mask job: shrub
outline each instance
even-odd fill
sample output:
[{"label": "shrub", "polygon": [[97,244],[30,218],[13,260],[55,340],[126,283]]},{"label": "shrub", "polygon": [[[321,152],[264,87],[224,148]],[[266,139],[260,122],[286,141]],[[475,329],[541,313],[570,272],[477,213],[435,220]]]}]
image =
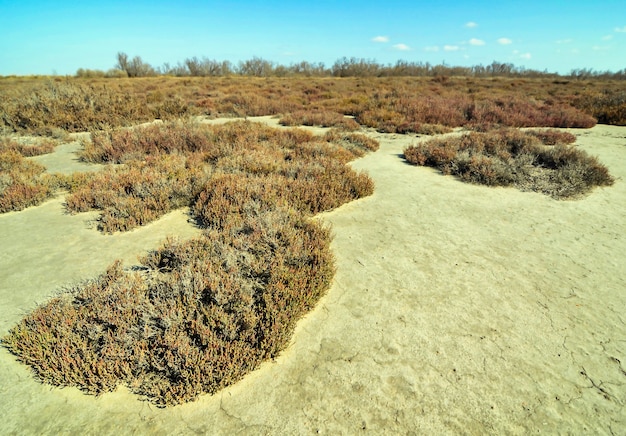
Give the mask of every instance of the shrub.
[{"label": "shrub", "polygon": [[407,123],[396,126],[395,131],[400,134],[407,134],[411,133],[427,135],[436,135],[449,133],[454,130],[450,127],[439,124],[435,124],[421,123],[415,122],[413,123]]},{"label": "shrub", "polygon": [[358,133],[347,133],[341,130],[336,129],[332,129],[325,133],[324,138],[327,142],[339,145],[351,153],[353,155],[347,160],[351,160],[355,157],[360,157],[369,152],[378,150],[380,144],[376,140],[364,134]]},{"label": "shrub", "polygon": [[598,119],[598,122],[603,124],[626,125],[626,90],[615,91],[606,89],[603,93],[593,95],[587,94],[579,97],[574,100],[574,105],[589,113],[593,116]]},{"label": "shrub", "polygon": [[127,125],[132,122],[151,120],[147,107],[136,98],[131,95],[115,92],[109,89],[95,87],[70,81],[60,82],[51,82],[35,85],[30,89],[24,90],[25,94],[8,95],[0,105],[0,113],[4,113],[3,122],[14,132],[29,132],[46,135],[52,134],[54,128],[60,128],[70,132],[84,131],[95,128],[99,129],[111,125]]},{"label": "shrub", "polygon": [[544,144],[546,145],[569,144],[573,144],[576,140],[576,136],[568,132],[565,132],[553,129],[545,129],[543,130],[528,130],[527,133],[536,137]]},{"label": "shrub", "polygon": [[[572,141],[571,135],[548,131],[535,131],[523,132],[513,129],[504,129],[485,133],[471,133],[460,136],[432,140],[407,147],[404,152],[405,159],[410,163],[435,167],[439,169],[445,174],[458,175],[463,181],[494,186],[503,186],[514,185],[520,189],[537,191],[556,198],[571,198],[588,192],[595,186],[607,186],[613,184],[613,179],[606,168],[594,157],[589,156],[583,151],[564,144]],[[544,145],[562,142],[553,147]]]},{"label": "shrub", "polygon": [[280,118],[280,124],[287,126],[295,126],[299,125],[329,127],[339,127],[345,130],[353,131],[358,129],[360,126],[356,121],[339,113],[330,111],[314,111],[300,110],[285,115]]},{"label": "shrub", "polygon": [[[75,212],[97,209],[102,211],[99,221],[100,230],[107,232],[128,230],[151,221],[174,208],[197,203],[196,197],[203,191],[213,172],[261,176],[274,175],[270,183],[263,178],[240,180],[246,190],[258,183],[266,185],[266,190],[281,193],[286,202],[310,213],[331,209],[361,196],[368,195],[374,190],[368,176],[357,174],[343,165],[366,151],[377,148],[377,142],[359,134],[345,133],[336,136],[333,142],[322,142],[306,131],[299,129],[282,130],[246,121],[238,121],[221,125],[176,122],[156,124],[132,129],[121,129],[91,133],[92,140],[85,143],[82,158],[92,162],[127,163],[123,168],[112,168],[85,182],[83,186],[75,187],[66,199],[68,210]],[[186,161],[181,155],[189,156]]]},{"label": "shrub", "polygon": [[0,152],[4,152],[10,150],[16,151],[16,152],[25,157],[30,157],[48,154],[54,151],[57,144],[53,139],[39,139],[35,141],[28,141],[31,143],[25,143],[24,141],[20,141],[4,137],[0,138],[0,139]]},{"label": "shrub", "polygon": [[41,165],[26,159],[17,151],[10,148],[5,150],[0,150],[0,213],[22,210],[27,207],[37,205],[52,196],[58,185],[61,176],[45,174],[45,167]]},{"label": "shrub", "polygon": [[102,211],[98,221],[98,229],[104,232],[126,231],[138,226],[144,225],[158,218],[169,211],[189,205],[212,174],[208,167],[193,165],[194,159],[175,154],[157,157],[149,156],[143,161],[132,161],[122,167],[111,167],[91,176],[72,188],[72,192],[66,198],[66,207],[71,213],[83,212],[93,209]]},{"label": "shrub", "polygon": [[247,215],[239,227],[231,227],[228,233],[208,232],[204,237],[182,242],[171,240],[142,259],[142,272],[124,271],[118,261],[97,279],[77,287],[30,314],[3,339],[3,344],[33,368],[42,381],[63,386],[75,386],[94,394],[112,391],[120,384],[125,384],[134,392],[146,396],[159,406],[172,405],[191,400],[204,393],[212,393],[234,382],[258,366],[260,362],[274,356],[287,345],[296,321],[312,307],[329,286],[334,272],[328,230],[294,213],[281,208],[259,214]]},{"label": "shrub", "polygon": [[91,79],[96,78],[102,78],[106,76],[105,72],[101,70],[96,70],[80,68],[76,71],[76,77],[81,78]]},{"label": "shrub", "polygon": [[[340,115],[352,115],[359,124],[383,131],[430,134],[433,130],[429,125],[452,127],[468,127],[484,131],[498,126],[535,127],[590,127],[601,113],[594,109],[597,96],[607,100],[607,107],[619,108],[621,104],[610,105],[611,96],[622,92],[618,82],[603,82],[601,93],[573,81],[567,84],[559,84],[536,78],[514,81],[476,78],[470,80],[451,77],[444,83],[434,82],[427,77],[356,77],[337,79],[318,77],[267,77],[261,78],[236,76],[220,77],[165,77],[161,76],[114,80],[103,78],[58,79],[54,81],[39,79],[8,79],[0,83],[0,129],[48,134],[51,130],[62,128],[72,132],[126,126],[159,118],[168,119],[197,114],[249,116],[302,113],[334,118],[322,122],[329,124],[337,122],[351,123],[342,119]],[[122,69],[106,73],[107,77],[117,74],[128,76]]]},{"label": "shrub", "polygon": [[87,155],[98,161],[125,161],[96,174],[75,174],[65,182],[72,192],[67,198],[68,208],[74,211],[101,209],[100,229],[106,231],[123,230],[140,225],[174,207],[191,204],[193,214],[204,229],[203,236],[185,242],[170,240],[140,260],[141,265],[128,272],[118,260],[98,278],[78,285],[28,315],[3,338],[3,345],[31,367],[42,381],[62,386],[75,386],[94,395],[114,390],[120,383],[162,407],[192,400],[202,393],[213,393],[241,378],[265,360],[274,357],[288,344],[297,320],[313,307],[330,285],[334,272],[329,229],[308,218],[312,215],[372,193],[374,185],[368,176],[356,173],[344,163],[356,154],[341,146],[348,143],[352,150],[373,149],[378,145],[356,134],[336,132],[338,144],[297,129],[285,131],[245,121],[216,126],[174,123],[97,133]]}]

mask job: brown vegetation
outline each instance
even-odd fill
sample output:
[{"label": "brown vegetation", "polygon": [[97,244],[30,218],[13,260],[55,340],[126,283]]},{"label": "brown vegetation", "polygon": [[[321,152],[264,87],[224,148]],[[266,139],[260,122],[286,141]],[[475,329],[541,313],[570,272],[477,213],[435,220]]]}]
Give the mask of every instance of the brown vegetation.
[{"label": "brown vegetation", "polygon": [[323,139],[301,129],[273,129],[263,125],[242,121],[215,126],[190,123],[171,123],[93,133],[93,144],[85,149],[85,159],[101,162],[125,162],[96,174],[76,174],[67,183],[73,193],[66,198],[69,210],[82,211],[94,208],[104,210],[99,224],[103,231],[125,230],[142,224],[175,207],[190,205],[198,223],[205,229],[202,237],[183,242],[170,240],[141,260],[141,265],[126,271],[118,261],[97,279],[79,285],[31,313],[2,339],[5,346],[33,368],[40,380],[60,386],[75,386],[94,394],[112,391],[121,383],[161,406],[189,401],[204,393],[212,393],[242,378],[262,361],[277,355],[287,344],[297,320],[311,308],[330,285],[334,272],[328,229],[307,217],[373,193],[372,179],[350,169],[345,163],[368,150],[376,149],[378,144],[355,133],[333,132]]},{"label": "brown vegetation", "polygon": [[45,138],[34,138],[25,141],[6,137],[0,137],[0,152],[14,151],[25,157],[39,156],[53,152],[57,144],[56,140]]},{"label": "brown vegetation", "polygon": [[600,93],[594,94],[587,94],[580,97],[574,101],[574,105],[593,115],[597,119],[599,123],[606,124],[620,125],[622,126],[626,125],[626,90],[613,91],[613,90],[604,89]]},{"label": "brown vegetation", "polygon": [[[141,127],[92,133],[92,141],[86,142],[82,156],[86,161],[102,163],[126,163],[120,167],[110,167],[72,188],[66,202],[69,212],[80,212],[92,209],[102,210],[98,226],[104,232],[124,231],[151,221],[173,209],[200,202],[203,208],[217,207],[218,202],[208,195],[222,178],[216,177],[209,182],[214,174],[241,174],[239,182],[232,182],[233,189],[243,189],[240,195],[250,196],[259,186],[264,185],[261,196],[268,201],[289,205],[312,214],[333,208],[372,192],[371,180],[345,167],[345,163],[377,147],[378,143],[362,135],[353,133],[333,134],[319,139],[303,129],[281,130],[250,122],[241,121],[221,125],[172,122]],[[245,203],[231,192],[229,199],[238,198],[238,206]]]},{"label": "brown vegetation", "polygon": [[[109,165],[102,172],[64,177],[45,174],[44,168],[23,157],[34,150],[7,140],[0,154],[0,211],[16,210],[37,203],[61,188],[70,190],[65,202],[70,212],[100,210],[99,229],[105,232],[125,231],[147,223],[176,208],[188,206],[192,216],[205,231],[203,237],[188,241],[169,241],[143,259],[140,266],[129,272],[116,262],[101,277],[78,286],[30,314],[3,339],[3,344],[30,366],[42,380],[61,386],[75,386],[97,395],[123,384],[160,405],[178,404],[229,385],[286,346],[297,319],[311,307],[329,286],[333,271],[329,231],[307,218],[373,192],[372,179],[351,169],[346,163],[378,147],[377,141],[352,131],[358,124],[387,132],[436,134],[461,126],[479,131],[493,131],[432,140],[406,149],[406,159],[420,165],[431,165],[475,183],[511,185],[564,199],[613,182],[607,170],[597,160],[570,146],[572,135],[547,131],[493,130],[499,127],[591,127],[603,109],[606,123],[620,119],[620,103],[596,98],[599,93],[620,88],[621,84],[504,78],[412,77],[279,78],[267,76],[275,67],[257,59],[243,66],[251,77],[217,77],[210,62],[189,63],[213,77],[140,77],[147,66],[139,59],[120,58],[119,71],[132,75],[128,68],[139,67],[137,77],[111,80],[88,71],[79,79],[0,79],[0,130],[60,137],[66,132],[91,131],[91,140],[85,141],[81,159]],[[320,137],[302,129],[276,129],[244,120],[215,126],[189,121],[189,115],[268,115],[281,114],[283,124],[302,123],[335,127]],[[368,65],[348,61],[337,65],[337,77]],[[166,122],[128,128],[158,118]]]},{"label": "brown vegetation", "polygon": [[[438,168],[445,174],[453,174],[468,182],[493,186],[504,186],[513,185],[524,191],[537,191],[556,198],[570,198],[586,193],[594,187],[611,185],[613,180],[606,167],[595,158],[572,146],[565,145],[572,142],[571,134],[544,131],[536,132],[523,132],[516,129],[504,129],[485,133],[472,133],[435,139],[407,147],[404,152],[405,159],[412,164]],[[557,144],[547,147],[546,143]]]},{"label": "brown vegetation", "polygon": [[51,197],[58,188],[64,184],[64,178],[59,175],[45,174],[45,167],[25,158],[49,153],[53,151],[56,144],[53,140],[45,139],[27,143],[7,138],[0,138],[0,213],[12,211],[18,211],[30,206],[34,206]]},{"label": "brown vegetation", "polygon": [[28,315],[2,342],[32,368],[43,381],[60,386],[77,386],[89,393],[98,394],[114,390],[117,385],[124,383],[134,392],[146,396],[160,406],[176,404],[193,399],[202,393],[212,393],[234,382],[258,366],[260,362],[277,355],[287,344],[296,321],[312,307],[328,287],[333,275],[332,259],[328,246],[329,232],[299,215],[281,208],[261,214],[249,213],[240,225],[231,227],[229,232],[207,232],[206,236],[184,242],[171,240],[143,259],[140,271],[125,271],[118,261],[97,279],[77,287]]},{"label": "brown vegetation", "polygon": [[311,111],[302,110],[298,111],[295,111],[281,117],[280,124],[287,126],[297,126],[301,125],[310,126],[333,127],[338,127],[348,130],[356,130],[360,127],[358,123],[351,118],[348,118],[344,115],[340,113],[329,111]]},{"label": "brown vegetation", "polygon": [[542,78],[486,78],[452,77],[439,81],[429,77],[284,77],[158,77],[110,79],[104,78],[80,79],[0,79],[0,128],[12,132],[46,134],[58,134],[61,129],[65,131],[81,131],[112,128],[160,119],[174,119],[191,115],[230,116],[280,115],[285,124],[304,122],[316,125],[342,125],[352,128],[356,125],[344,115],[350,115],[361,125],[387,132],[432,134],[448,131],[452,127],[463,126],[483,131],[500,126],[529,127],[591,127],[596,117],[604,123],[623,123],[624,81],[559,81]]}]

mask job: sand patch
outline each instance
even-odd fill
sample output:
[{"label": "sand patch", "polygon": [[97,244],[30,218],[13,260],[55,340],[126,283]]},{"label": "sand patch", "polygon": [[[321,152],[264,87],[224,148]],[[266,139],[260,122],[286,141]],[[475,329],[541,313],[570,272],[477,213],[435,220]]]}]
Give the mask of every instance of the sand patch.
[{"label": "sand patch", "polygon": [[[2,433],[116,433],[165,434],[199,432],[223,434],[242,433],[354,433],[366,429],[379,433],[624,433],[626,392],[626,278],[623,267],[626,263],[626,127],[597,126],[589,130],[571,131],[579,136],[578,144],[608,167],[617,180],[613,187],[597,189],[580,201],[556,201],[540,194],[463,184],[434,170],[409,166],[399,156],[405,146],[417,139],[399,135],[377,135],[382,149],[351,164],[369,173],[377,185],[375,194],[319,217],[333,224],[338,271],[332,288],[315,310],[299,323],[291,345],[275,362],[269,362],[237,384],[213,396],[170,409],[156,409],[121,390],[95,398],[73,389],[57,389],[39,384],[5,349],[0,349],[0,405]],[[5,248],[0,256],[0,334],[4,334],[22,315],[67,283],[98,274],[116,257],[131,263],[169,234],[192,235],[195,231],[182,212],[175,212],[148,226],[123,234],[104,236],[88,225],[88,215],[64,215],[60,198],[38,207],[0,216],[0,244]]]}]

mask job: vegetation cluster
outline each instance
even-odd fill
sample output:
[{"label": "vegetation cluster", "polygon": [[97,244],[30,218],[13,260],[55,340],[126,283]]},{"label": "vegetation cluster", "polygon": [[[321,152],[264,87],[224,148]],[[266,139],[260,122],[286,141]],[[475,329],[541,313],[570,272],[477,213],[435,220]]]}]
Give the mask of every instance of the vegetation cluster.
[{"label": "vegetation cluster", "polygon": [[309,218],[314,214],[373,193],[373,184],[367,175],[357,173],[345,163],[379,146],[375,141],[358,134],[335,130],[322,137],[300,129],[277,129],[244,120],[221,125],[175,122],[94,132],[82,157],[86,160],[111,164],[100,173],[73,175],[66,207],[71,211],[101,210],[100,227],[102,231],[122,231],[148,222],[174,208],[190,206],[192,215],[204,230],[203,236],[186,241],[169,240],[140,260],[140,265],[128,270],[117,262],[98,278],[76,286],[29,314],[3,340],[2,344],[31,366],[42,381],[61,386],[76,386],[95,395],[113,390],[121,383],[160,406],[178,404],[218,390],[234,382],[266,360],[277,355],[287,345],[296,321],[312,307],[329,286],[334,273],[329,229]]},{"label": "vegetation cluster", "polygon": [[[26,316],[1,342],[34,370],[41,380],[61,386],[74,386],[97,395],[123,384],[161,406],[178,404],[231,384],[286,347],[297,319],[312,307],[329,286],[333,272],[329,230],[310,217],[373,193],[373,183],[367,175],[355,172],[346,163],[378,148],[378,142],[356,131],[362,127],[403,134],[440,134],[461,126],[472,132],[435,139],[405,149],[405,158],[415,164],[432,166],[471,182],[492,185],[512,185],[566,199],[613,180],[600,162],[570,146],[574,136],[549,130],[521,131],[512,127],[592,127],[596,121],[624,124],[623,80],[592,80],[581,75],[572,80],[542,75],[518,74],[503,64],[469,74],[414,64],[396,64],[397,72],[386,72],[366,60],[340,59],[329,74],[322,65],[299,64],[281,74],[279,67],[258,58],[239,65],[235,75],[229,63],[187,59],[179,77],[167,77],[138,58],[119,55],[117,68],[106,74],[86,69],[78,78],[0,78],[0,191],[0,213],[37,204],[60,190],[67,190],[66,207],[70,213],[98,210],[98,229],[104,233],[126,231],[151,222],[172,210],[188,206],[191,218],[203,229],[203,236],[187,241],[170,240],[140,260],[140,265],[129,269],[116,262],[98,278],[78,285]],[[53,175],[25,156],[50,151],[59,137],[88,130],[91,138],[83,142],[82,160],[107,165],[100,172]],[[284,126],[302,125],[333,127],[317,137],[305,129],[278,129],[243,120],[217,125],[198,122],[201,117],[277,115]],[[36,147],[7,138],[16,133],[41,135]]]},{"label": "vegetation cluster", "polygon": [[524,191],[537,191],[556,198],[571,198],[586,193],[594,187],[611,185],[614,181],[607,168],[594,157],[569,145],[575,141],[575,136],[567,132],[539,130],[522,131],[515,129],[501,129],[485,133],[479,132],[433,139],[407,147],[404,151],[405,160],[413,164],[438,168],[442,173],[456,175],[463,181],[492,186],[507,186],[512,185]]},{"label": "vegetation cluster", "polygon": [[512,64],[495,61],[488,65],[456,66],[441,64],[436,65],[426,62],[399,60],[392,64],[381,64],[372,59],[349,57],[338,58],[329,68],[322,62],[303,61],[284,65],[258,57],[254,57],[234,64],[228,60],[220,61],[206,57],[199,58],[194,56],[174,65],[167,63],[155,68],[138,56],[131,58],[124,52],[118,52],[115,67],[107,71],[79,68],[75,76],[88,78],[103,77],[115,78],[122,77],[151,77],[159,75],[165,75],[181,77],[214,77],[235,75],[251,77],[290,77],[294,76],[317,77],[430,77],[444,78],[453,76],[476,77],[517,77],[585,80],[592,79],[612,79],[621,80],[626,79],[626,69],[615,71],[598,71],[587,68],[574,69],[567,75],[562,76],[556,73],[529,69]]},{"label": "vegetation cluster", "polygon": [[278,115],[286,126],[298,123],[356,128],[356,124],[386,132],[429,134],[446,132],[455,127],[464,127],[483,131],[497,126],[534,127],[592,127],[597,119],[609,124],[624,124],[626,107],[623,81],[561,81],[538,79],[452,77],[444,80],[424,77],[350,78],[253,78],[235,77],[196,78],[156,77],[111,80],[107,79],[0,79],[0,131],[54,136],[59,137],[64,133],[135,125],[157,119],[168,120],[192,116],[245,116]]},{"label": "vegetation cluster", "polygon": [[63,176],[47,174],[44,166],[25,158],[49,153],[53,151],[56,145],[56,140],[43,138],[27,143],[6,137],[0,137],[0,213],[21,210],[27,207],[39,204],[46,199],[50,198],[64,183]]},{"label": "vegetation cluster", "polygon": [[574,105],[587,113],[591,114],[602,124],[626,125],[626,90],[611,90],[605,89],[599,93],[591,95],[588,94],[582,95],[574,100]]}]

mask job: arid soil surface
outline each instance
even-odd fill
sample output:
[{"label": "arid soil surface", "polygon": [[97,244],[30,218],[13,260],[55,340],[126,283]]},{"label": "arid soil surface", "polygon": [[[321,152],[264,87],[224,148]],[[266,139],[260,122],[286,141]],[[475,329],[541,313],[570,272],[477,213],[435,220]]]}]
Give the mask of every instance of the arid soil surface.
[{"label": "arid soil surface", "polygon": [[[492,188],[465,184],[431,169],[407,165],[401,157],[403,147],[422,138],[371,133],[381,141],[381,150],[351,164],[369,173],[376,183],[376,194],[318,217],[333,226],[337,272],[333,286],[315,309],[299,323],[290,347],[277,358],[220,393],[180,406],[160,410],[122,389],[95,398],[72,388],[60,389],[41,384],[5,348],[0,349],[0,434],[166,434],[353,434],[368,430],[376,434],[485,434],[569,433],[574,434],[626,434],[626,127],[597,126],[588,130],[574,130],[578,145],[600,159],[617,179],[612,187],[597,189],[580,200],[557,201],[540,194],[520,192],[513,188]],[[124,234],[101,236],[90,222],[94,214],[65,215],[61,196],[38,207],[0,216],[0,335],[4,335],[22,316],[65,286],[101,273],[116,257],[130,264],[169,235],[188,237],[199,232],[179,210],[150,225]],[[79,170],[71,145],[39,160],[56,171],[66,164]]]}]

